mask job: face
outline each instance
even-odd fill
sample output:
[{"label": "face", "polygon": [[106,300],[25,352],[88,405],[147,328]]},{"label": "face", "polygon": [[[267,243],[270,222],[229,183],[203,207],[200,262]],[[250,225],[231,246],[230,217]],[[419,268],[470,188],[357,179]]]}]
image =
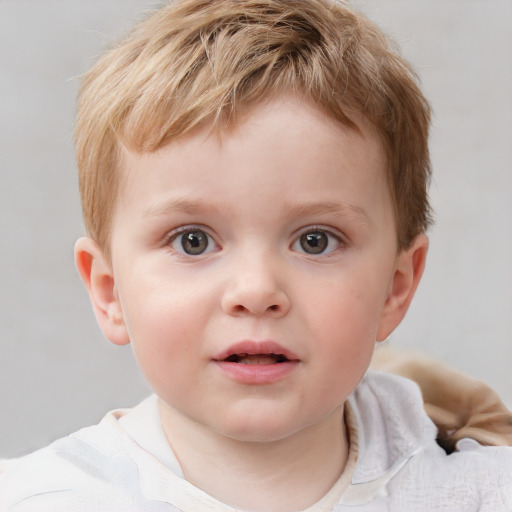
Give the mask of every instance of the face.
[{"label": "face", "polygon": [[284,98],[252,109],[235,129],[215,136],[207,128],[151,154],[124,153],[122,168],[124,181],[113,223],[111,258],[114,300],[119,304],[124,328],[145,378],[170,412],[231,438],[263,441],[280,439],[317,424],[337,413],[368,367],[376,339],[389,335],[390,325],[387,312],[397,266],[396,241],[392,205],[385,178],[385,157],[374,133],[361,122],[361,133],[335,124],[306,102]]}]

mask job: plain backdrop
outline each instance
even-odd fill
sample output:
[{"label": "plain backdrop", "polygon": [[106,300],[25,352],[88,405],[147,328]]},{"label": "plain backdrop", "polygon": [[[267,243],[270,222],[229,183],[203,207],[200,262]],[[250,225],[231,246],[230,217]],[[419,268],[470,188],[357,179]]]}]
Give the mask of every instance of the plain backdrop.
[{"label": "plain backdrop", "polygon": [[[116,347],[105,341],[96,323],[73,263],[73,242],[83,234],[72,143],[74,107],[79,75],[90,67],[99,53],[156,3],[145,0],[0,0],[0,457],[16,456],[37,448],[80,427],[96,422],[111,408],[133,405],[149,393],[136,368],[129,347]],[[512,405],[512,0],[360,0],[355,3],[397,40],[405,56],[415,65],[434,108],[432,150],[435,178],[430,191],[437,221],[433,232],[427,270],[408,317],[392,337],[393,344],[420,350],[490,383]]]}]

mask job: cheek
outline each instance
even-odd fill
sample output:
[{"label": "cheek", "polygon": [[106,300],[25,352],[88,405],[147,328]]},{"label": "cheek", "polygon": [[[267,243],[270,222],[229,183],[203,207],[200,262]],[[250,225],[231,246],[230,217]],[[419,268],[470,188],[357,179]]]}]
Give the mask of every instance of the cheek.
[{"label": "cheek", "polygon": [[190,332],[198,325],[204,322],[211,308],[208,304],[212,297],[193,279],[184,282],[168,272],[157,271],[145,269],[140,271],[141,279],[131,278],[128,286],[119,291],[124,317],[132,342],[136,343],[143,339],[148,340],[154,339],[155,344],[160,340],[175,343],[184,337],[190,336]]},{"label": "cheek", "polygon": [[370,362],[375,347],[377,327],[368,316],[351,308],[346,316],[338,313],[336,319],[331,319],[324,322],[324,333],[319,338],[317,346],[319,350],[319,355],[332,370],[326,374],[331,375],[335,381],[344,381],[359,380],[366,370]]},{"label": "cheek", "polygon": [[333,284],[326,288],[327,293],[310,298],[315,306],[309,310],[310,323],[314,325],[316,341],[314,348],[316,355],[332,370],[325,375],[331,375],[334,383],[347,382],[361,378],[369,365],[375,345],[383,301],[383,294],[373,293],[373,289],[367,281],[362,278],[356,286],[346,282],[337,285]]},{"label": "cheek", "polygon": [[332,281],[324,286],[313,296],[309,296],[309,302],[316,317],[319,331],[324,333],[328,337],[336,339],[336,335],[348,345],[357,345],[357,340],[363,342],[369,338],[375,341],[379,322],[385,300],[385,285],[375,285],[378,278],[373,281],[366,276],[358,276],[354,274],[347,279],[339,279],[337,283]]},{"label": "cheek", "polygon": [[206,302],[193,297],[186,293],[176,293],[173,287],[156,287],[150,288],[134,285],[128,294],[124,294],[123,311],[134,354],[141,370],[151,386],[155,388],[180,380],[188,372],[193,361],[200,359],[202,350],[199,342],[208,317],[208,308]]}]

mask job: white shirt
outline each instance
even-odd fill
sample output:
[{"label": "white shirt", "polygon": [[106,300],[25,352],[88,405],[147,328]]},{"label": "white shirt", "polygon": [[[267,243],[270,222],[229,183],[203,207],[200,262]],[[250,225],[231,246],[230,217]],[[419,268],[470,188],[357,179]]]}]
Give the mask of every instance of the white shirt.
[{"label": "white shirt", "polygon": [[[331,491],[307,511],[364,512],[419,512],[434,511],[457,512],[512,512],[512,447],[482,447],[472,440],[462,440],[458,445],[458,452],[448,456],[435,442],[436,428],[424,413],[420,392],[415,384],[403,378],[370,371],[347,401],[354,430],[351,434],[352,462]],[[179,465],[162,431],[156,397],[152,396],[131,410],[113,410],[96,426],[85,428],[34,453],[5,464],[5,471],[0,474],[0,512],[26,512],[120,512],[127,511],[236,512],[233,508],[220,502],[186,481]]]}]

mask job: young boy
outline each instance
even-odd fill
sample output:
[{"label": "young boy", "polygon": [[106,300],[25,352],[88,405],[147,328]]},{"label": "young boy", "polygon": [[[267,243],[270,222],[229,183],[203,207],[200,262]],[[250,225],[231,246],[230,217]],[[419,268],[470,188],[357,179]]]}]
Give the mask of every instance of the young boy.
[{"label": "young boy", "polygon": [[351,511],[512,511],[512,448],[484,448],[467,438],[450,457],[435,443],[436,428],[424,413],[420,392],[411,381],[384,374],[367,372],[376,341],[384,341],[404,317],[421,277],[429,244],[425,233],[431,219],[426,191],[430,173],[427,140],[430,110],[408,65],[391,50],[386,39],[372,23],[346,5],[329,0],[178,0],[156,12],[99,61],[85,78],[78,105],[76,144],[84,215],[88,236],[76,242],[76,262],[105,337],[117,344],[131,343],[139,366],[155,394],[134,409],[111,411],[99,425],[82,430],[10,465],[0,479],[0,510],[19,511]]}]

